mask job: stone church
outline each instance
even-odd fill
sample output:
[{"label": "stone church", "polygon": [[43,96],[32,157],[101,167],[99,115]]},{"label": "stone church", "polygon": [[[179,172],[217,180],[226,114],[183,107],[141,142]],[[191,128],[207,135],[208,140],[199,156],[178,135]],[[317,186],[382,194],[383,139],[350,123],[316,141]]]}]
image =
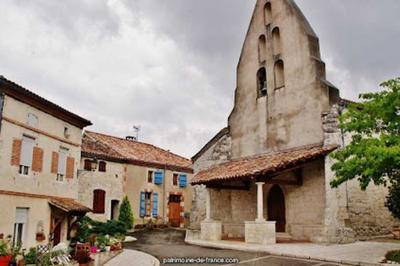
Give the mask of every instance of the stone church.
[{"label": "stone church", "polygon": [[321,58],[318,37],[299,8],[293,0],[257,0],[237,67],[237,86],[235,90],[234,107],[228,118],[228,125],[206,144],[193,158],[195,175],[191,182],[195,187],[191,218],[192,231],[201,230],[196,236],[202,240],[218,240],[243,239],[249,243],[267,244],[282,240],[293,240],[332,243],[343,243],[388,234],[396,221],[391,217],[384,205],[387,189],[371,185],[366,191],[361,191],[356,181],[350,181],[335,190],[328,185],[335,175],[331,170],[332,161],[328,154],[344,146],[350,139],[338,129],[338,117],[350,102],[341,98],[338,89],[326,79],[325,64]]}]

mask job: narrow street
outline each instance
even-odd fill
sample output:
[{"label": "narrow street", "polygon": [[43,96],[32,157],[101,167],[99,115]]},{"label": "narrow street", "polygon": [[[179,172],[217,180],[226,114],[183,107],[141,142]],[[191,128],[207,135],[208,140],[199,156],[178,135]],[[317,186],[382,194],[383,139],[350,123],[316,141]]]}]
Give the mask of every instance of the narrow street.
[{"label": "narrow street", "polygon": [[154,256],[160,260],[161,265],[230,265],[229,263],[213,264],[178,264],[162,263],[169,258],[215,258],[238,259],[240,264],[238,265],[251,266],[257,266],[266,265],[277,266],[284,265],[305,266],[309,265],[322,266],[334,266],[340,264],[334,264],[317,261],[281,257],[277,256],[273,256],[263,253],[255,253],[229,250],[225,250],[188,245],[184,243],[185,234],[185,230],[163,229],[158,229],[150,231],[141,231],[133,233],[132,236],[136,237],[137,241],[126,244],[124,248],[138,250]]}]

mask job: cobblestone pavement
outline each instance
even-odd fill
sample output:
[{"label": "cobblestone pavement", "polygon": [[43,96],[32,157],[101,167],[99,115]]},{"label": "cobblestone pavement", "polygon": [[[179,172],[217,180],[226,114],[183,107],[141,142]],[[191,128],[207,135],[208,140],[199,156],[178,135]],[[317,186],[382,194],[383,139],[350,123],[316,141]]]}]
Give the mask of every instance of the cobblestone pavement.
[{"label": "cobblestone pavement", "polygon": [[[229,265],[252,266],[264,266],[262,265],[281,266],[290,265],[297,266],[306,266],[310,265],[319,266],[336,266],[340,264],[325,263],[318,261],[271,256],[264,253],[257,253],[201,247],[189,245],[184,243],[185,231],[169,229],[157,230],[136,232],[132,235],[138,239],[137,241],[125,244],[124,248],[138,250],[152,255],[160,260],[161,265]],[[226,262],[221,264],[201,263],[165,263],[172,258],[182,259],[183,258],[190,258],[194,260],[209,258],[220,259],[220,258],[229,259],[237,259],[241,263],[231,264]]]}]

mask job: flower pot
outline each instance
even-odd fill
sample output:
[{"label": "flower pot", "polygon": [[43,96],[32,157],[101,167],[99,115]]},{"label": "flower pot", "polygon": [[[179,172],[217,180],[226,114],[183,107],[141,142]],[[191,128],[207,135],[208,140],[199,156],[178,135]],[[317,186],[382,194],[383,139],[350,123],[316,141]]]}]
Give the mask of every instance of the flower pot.
[{"label": "flower pot", "polygon": [[0,256],[0,266],[9,266],[9,264],[12,258],[12,255],[7,255],[9,256]]},{"label": "flower pot", "polygon": [[106,246],[105,249],[106,252],[110,252],[111,248],[110,246]]}]

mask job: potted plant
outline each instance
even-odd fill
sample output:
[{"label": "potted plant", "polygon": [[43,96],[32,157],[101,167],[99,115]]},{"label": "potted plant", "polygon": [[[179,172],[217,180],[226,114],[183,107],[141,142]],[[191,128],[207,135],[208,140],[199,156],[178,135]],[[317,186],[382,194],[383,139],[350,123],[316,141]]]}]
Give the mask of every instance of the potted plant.
[{"label": "potted plant", "polygon": [[8,266],[12,258],[12,254],[10,248],[10,239],[0,239],[0,266]]},{"label": "potted plant", "polygon": [[17,256],[19,255],[21,247],[20,245],[16,246],[11,249],[11,259],[9,263],[9,266],[17,266]]},{"label": "potted plant", "polygon": [[24,261],[25,259],[26,266],[35,265],[36,265],[37,257],[37,255],[36,248],[32,247],[33,248],[30,248],[28,253],[24,255]]},{"label": "potted plant", "polygon": [[90,265],[90,264],[93,260],[88,252],[81,251],[76,254],[74,259],[78,262],[80,266],[86,266]]}]

